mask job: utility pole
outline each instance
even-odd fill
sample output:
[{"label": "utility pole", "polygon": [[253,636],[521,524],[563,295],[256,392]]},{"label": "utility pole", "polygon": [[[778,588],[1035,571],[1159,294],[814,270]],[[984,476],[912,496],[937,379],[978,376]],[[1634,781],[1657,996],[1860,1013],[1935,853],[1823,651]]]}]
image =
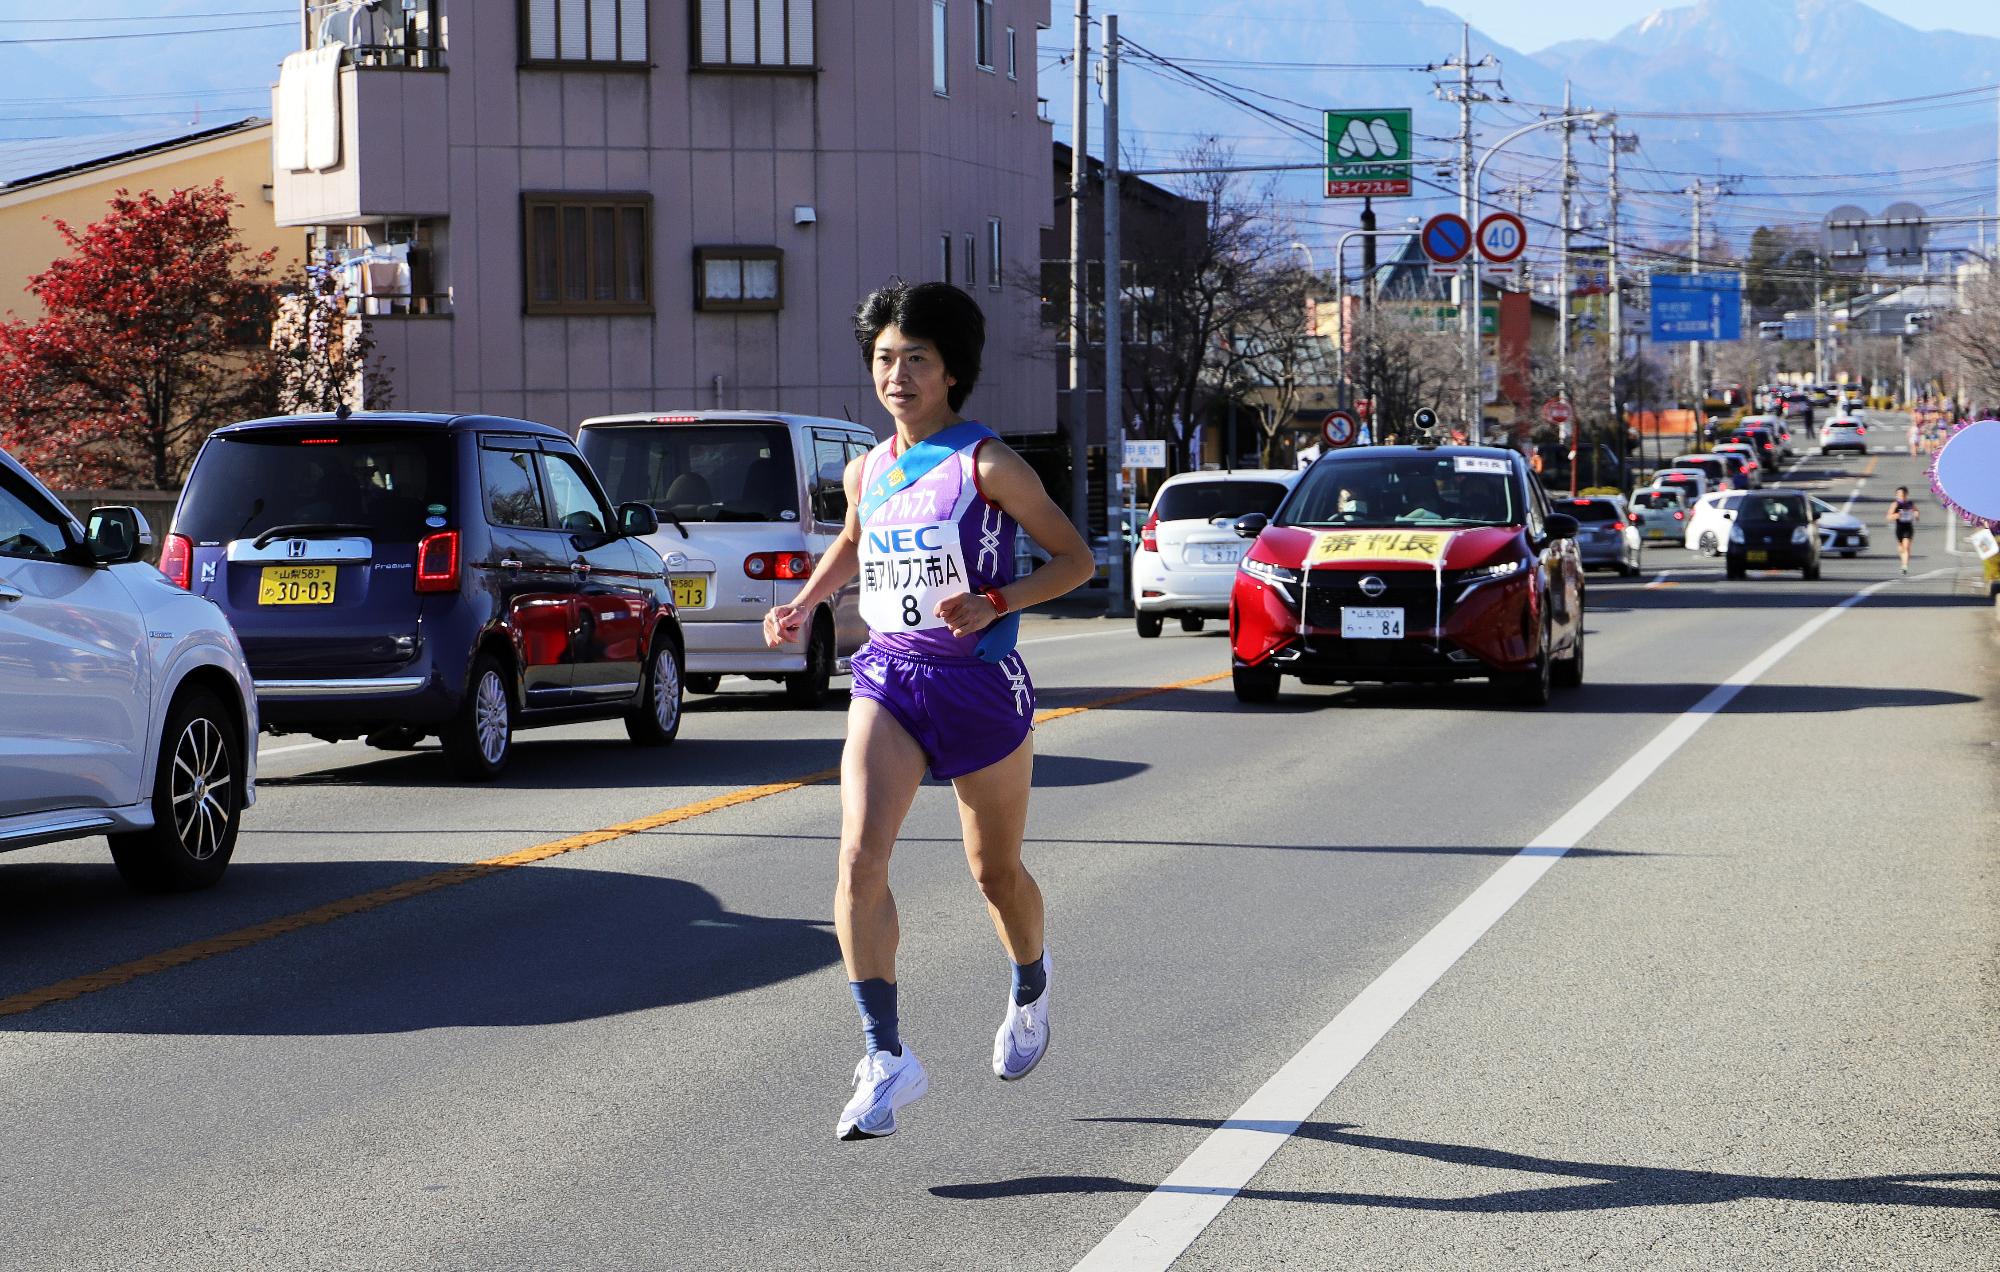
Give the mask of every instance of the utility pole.
[{"label": "utility pole", "polygon": [[1620,152],[1628,148],[1636,149],[1638,142],[1637,134],[1621,134],[1615,127],[1611,130],[1608,172],[1607,279],[1608,283],[1607,336],[1609,342],[1607,384],[1611,417],[1617,424],[1621,464],[1628,459],[1625,449],[1625,417],[1618,376],[1624,360],[1622,298],[1620,260],[1620,191],[1618,159]]},{"label": "utility pole", "polygon": [[[1133,491],[1123,459],[1124,417],[1122,394],[1122,272],[1119,98],[1119,43],[1117,14],[1107,14],[1104,19],[1103,87],[1104,103],[1103,147],[1105,152],[1103,203],[1104,246],[1104,317],[1106,333],[1104,380],[1108,511],[1127,507]],[[1115,618],[1129,614],[1125,530],[1128,520],[1120,514],[1106,517],[1112,529],[1107,545],[1111,553],[1107,614]]]},{"label": "utility pole", "polygon": [[1085,205],[1088,177],[1089,26],[1088,0],[1075,0],[1072,165],[1070,188],[1070,396],[1068,437],[1071,453],[1070,516],[1087,542],[1090,538],[1088,457],[1090,433],[1087,386],[1088,336],[1088,292]]},{"label": "utility pole", "polygon": [[[1470,23],[1461,23],[1461,47],[1458,58],[1443,65],[1458,72],[1456,85],[1438,84],[1438,94],[1460,106],[1459,149],[1460,215],[1474,225],[1477,193],[1472,187],[1474,182],[1472,107],[1475,102],[1489,100],[1474,70],[1498,64],[1487,54],[1475,63],[1470,54]],[[1478,262],[1476,248],[1452,282],[1458,304],[1465,384],[1462,408],[1464,426],[1471,441],[1479,442],[1483,420],[1482,391],[1479,381],[1479,349],[1481,306]]]},{"label": "utility pole", "polygon": [[[1559,322],[1558,329],[1558,396],[1567,402],[1570,398],[1571,335],[1572,202],[1576,173],[1572,157],[1573,122],[1565,122],[1562,127],[1561,189],[1560,196],[1560,249],[1558,297]],[[1563,113],[1566,117],[1574,113],[1570,82],[1565,79]]]},{"label": "utility pole", "polygon": [[[1692,199],[1691,273],[1698,277],[1702,271],[1702,208],[1705,190],[1703,182],[1699,178],[1686,190]],[[1691,390],[1697,422],[1703,422],[1704,396],[1701,341],[1689,341]]]}]

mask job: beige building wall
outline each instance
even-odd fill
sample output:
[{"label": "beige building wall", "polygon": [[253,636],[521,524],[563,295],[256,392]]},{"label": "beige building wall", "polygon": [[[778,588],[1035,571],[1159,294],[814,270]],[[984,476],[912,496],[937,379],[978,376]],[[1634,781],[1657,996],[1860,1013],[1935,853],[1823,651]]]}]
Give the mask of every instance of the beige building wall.
[{"label": "beige building wall", "polygon": [[68,251],[53,222],[63,219],[79,230],[104,216],[116,190],[163,192],[211,183],[219,178],[239,202],[232,219],[245,246],[255,253],[274,248],[273,274],[281,275],[304,259],[306,236],[302,229],[277,227],[266,191],[271,181],[271,128],[269,123],[183,145],[168,145],[131,158],[44,180],[34,179],[0,190],[0,315],[31,319],[41,316],[41,304],[28,289],[29,279]]}]

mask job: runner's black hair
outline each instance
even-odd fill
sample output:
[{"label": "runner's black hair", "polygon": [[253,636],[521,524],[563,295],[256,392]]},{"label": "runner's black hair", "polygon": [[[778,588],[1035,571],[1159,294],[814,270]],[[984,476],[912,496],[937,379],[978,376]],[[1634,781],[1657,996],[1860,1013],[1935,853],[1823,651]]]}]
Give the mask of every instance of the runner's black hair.
[{"label": "runner's black hair", "polygon": [[952,411],[959,412],[980,376],[985,327],[983,312],[970,294],[948,283],[930,282],[911,285],[898,280],[869,294],[855,310],[855,333],[866,365],[872,366],[875,341],[883,329],[892,324],[908,335],[936,346],[948,373],[955,381],[946,394]]}]

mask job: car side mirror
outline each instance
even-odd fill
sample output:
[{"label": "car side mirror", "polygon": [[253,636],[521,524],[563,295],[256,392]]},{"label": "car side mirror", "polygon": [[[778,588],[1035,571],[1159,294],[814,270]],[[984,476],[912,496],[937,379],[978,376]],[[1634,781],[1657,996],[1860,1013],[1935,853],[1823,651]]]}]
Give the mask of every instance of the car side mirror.
[{"label": "car side mirror", "polygon": [[816,521],[822,523],[845,523],[847,511],[847,499],[844,487],[832,487],[814,490],[811,498],[813,515]]},{"label": "car side mirror", "polygon": [[138,508],[130,506],[103,506],[91,509],[87,521],[86,544],[93,559],[104,566],[143,560],[148,550],[154,546],[154,538],[149,524]]},{"label": "car side mirror", "polygon": [[1544,522],[1545,536],[1550,540],[1574,539],[1579,529],[1579,523],[1572,515],[1556,512],[1550,512]]},{"label": "car side mirror", "polygon": [[1268,515],[1261,513],[1250,513],[1236,518],[1233,524],[1233,528],[1238,537],[1249,540],[1255,540],[1269,524]]},{"label": "car side mirror", "polygon": [[643,502],[629,502],[618,505],[618,514],[621,531],[626,537],[643,537],[657,533],[659,526],[657,515],[651,505]]}]

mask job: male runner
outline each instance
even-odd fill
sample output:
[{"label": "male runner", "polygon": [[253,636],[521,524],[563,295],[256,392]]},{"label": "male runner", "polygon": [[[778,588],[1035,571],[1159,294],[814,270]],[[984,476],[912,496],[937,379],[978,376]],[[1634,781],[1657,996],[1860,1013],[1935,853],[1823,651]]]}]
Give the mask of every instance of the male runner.
[{"label": "male runner", "polygon": [[[852,659],[853,693],[842,765],[843,821],[834,919],[852,992],[861,1013],[866,1049],[835,1131],[845,1141],[894,1134],[897,1109],[927,1092],[928,1074],[899,1036],[895,957],[900,929],[887,871],[895,840],[927,768],[956,789],[967,859],[1014,970],[1007,1011],[993,1043],[992,1069],[1003,1080],[1018,1080],[1039,1064],[1048,1046],[1049,973],[1040,890],[1020,861],[1032,771],[1033,685],[1014,645],[1017,610],[1064,595],[1094,575],[1092,552],[1025,462],[983,426],[958,415],[980,372],[985,321],[974,299],[948,284],[894,285],[871,294],[856,310],[856,335],[895,433],[846,469],[847,524],[793,602],[773,607],[763,625],[773,647],[793,637],[818,606],[860,570],[863,614],[872,638]],[[1026,578],[1014,579],[1014,539],[1018,525],[1052,556]]]},{"label": "male runner", "polygon": [[1915,503],[1908,496],[1908,488],[1900,486],[1896,490],[1896,496],[1889,507],[1887,519],[1895,528],[1895,537],[1903,574],[1907,576],[1915,527],[1920,511]]}]

